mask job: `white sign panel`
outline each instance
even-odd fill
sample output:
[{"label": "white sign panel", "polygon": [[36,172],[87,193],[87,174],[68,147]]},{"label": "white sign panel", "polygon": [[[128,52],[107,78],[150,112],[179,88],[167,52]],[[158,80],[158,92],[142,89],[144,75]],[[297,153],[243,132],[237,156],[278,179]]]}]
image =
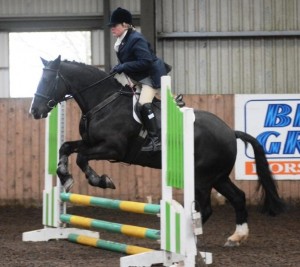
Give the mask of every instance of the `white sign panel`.
[{"label": "white sign panel", "polygon": [[[235,95],[235,130],[239,130],[247,133],[255,137],[264,148],[269,164],[271,170],[277,180],[300,180],[300,95],[292,94],[276,95]],[[237,180],[250,180],[257,179],[253,150],[250,144],[246,147],[244,143],[238,139],[238,151],[235,171]]]}]

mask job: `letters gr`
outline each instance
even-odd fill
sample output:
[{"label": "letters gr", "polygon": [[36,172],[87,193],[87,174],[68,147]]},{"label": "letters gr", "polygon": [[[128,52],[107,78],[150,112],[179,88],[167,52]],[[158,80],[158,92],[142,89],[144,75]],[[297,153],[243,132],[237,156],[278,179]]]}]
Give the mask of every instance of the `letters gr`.
[{"label": "letters gr", "polygon": [[297,104],[295,113],[294,117],[290,116],[293,110],[289,104],[280,104],[269,104],[265,118],[264,127],[267,128],[281,128],[291,126],[294,128],[299,127],[299,130],[295,130],[287,131],[286,137],[284,141],[274,142],[268,142],[268,139],[271,137],[279,138],[282,133],[275,131],[266,131],[258,135],[257,139],[263,147],[267,154],[279,154],[283,142],[283,149],[282,154],[295,154],[296,150],[300,154],[300,104]]}]

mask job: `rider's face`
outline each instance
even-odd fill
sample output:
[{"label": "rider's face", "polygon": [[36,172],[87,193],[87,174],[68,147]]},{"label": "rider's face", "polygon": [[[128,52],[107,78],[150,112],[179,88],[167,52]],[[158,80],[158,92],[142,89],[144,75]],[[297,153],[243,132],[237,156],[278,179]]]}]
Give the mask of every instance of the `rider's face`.
[{"label": "rider's face", "polygon": [[122,25],[124,24],[114,24],[116,25],[112,25],[111,28],[112,35],[115,37],[119,37],[123,34],[126,29],[127,31],[127,28]]}]

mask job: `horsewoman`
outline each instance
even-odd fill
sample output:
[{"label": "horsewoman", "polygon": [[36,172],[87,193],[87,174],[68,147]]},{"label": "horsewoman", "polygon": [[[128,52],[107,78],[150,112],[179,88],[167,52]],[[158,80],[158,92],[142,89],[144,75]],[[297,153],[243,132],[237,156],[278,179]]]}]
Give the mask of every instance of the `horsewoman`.
[{"label": "horsewoman", "polygon": [[159,132],[155,117],[151,103],[158,90],[161,86],[160,81],[162,76],[167,74],[167,69],[165,63],[155,55],[149,43],[142,34],[136,31],[132,21],[132,14],[127,10],[119,7],[113,11],[108,25],[111,29],[112,35],[117,38],[114,47],[119,63],[111,69],[111,73],[123,73],[129,77],[133,84],[138,85],[141,89],[139,100],[139,110],[141,114],[142,122],[148,133],[148,138],[147,143],[143,146],[142,151],[157,151],[161,150],[161,142],[159,136]]}]

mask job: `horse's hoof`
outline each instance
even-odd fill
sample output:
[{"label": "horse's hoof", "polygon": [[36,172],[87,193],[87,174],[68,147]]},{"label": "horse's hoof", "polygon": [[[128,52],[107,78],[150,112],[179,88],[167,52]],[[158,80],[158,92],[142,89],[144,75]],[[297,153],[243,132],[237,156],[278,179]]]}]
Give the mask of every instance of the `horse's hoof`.
[{"label": "horse's hoof", "polygon": [[224,247],[236,247],[240,245],[241,244],[237,241],[235,241],[228,239],[226,243],[225,242]]},{"label": "horse's hoof", "polygon": [[100,176],[92,176],[88,178],[88,181],[90,185],[102,188],[103,189],[108,189],[106,188],[114,189],[116,188],[112,180],[105,174],[104,174],[99,177]]},{"label": "horse's hoof", "polygon": [[69,178],[64,182],[63,186],[66,192],[69,192],[73,186],[74,182],[73,178],[69,177],[71,178]]},{"label": "horse's hoof", "polygon": [[106,187],[104,188],[116,189],[116,188],[111,178],[105,174],[103,174],[100,178],[100,179],[105,181],[105,183]]}]

